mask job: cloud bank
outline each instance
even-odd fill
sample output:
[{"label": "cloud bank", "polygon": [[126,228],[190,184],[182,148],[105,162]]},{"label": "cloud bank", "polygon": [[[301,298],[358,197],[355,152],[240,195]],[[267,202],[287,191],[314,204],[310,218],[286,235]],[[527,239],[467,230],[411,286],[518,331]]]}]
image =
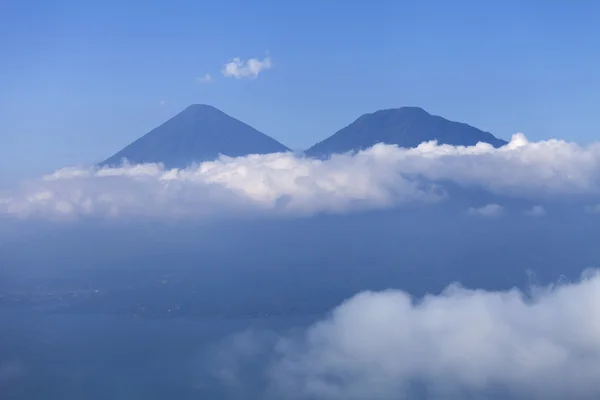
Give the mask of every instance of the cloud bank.
[{"label": "cloud bank", "polygon": [[238,79],[247,78],[256,79],[260,74],[260,73],[272,67],[272,63],[270,57],[266,57],[262,60],[255,58],[249,58],[247,61],[237,57],[224,65],[221,71],[224,76]]},{"label": "cloud bank", "polygon": [[[238,158],[225,157],[181,170],[165,170],[160,164],[126,165],[119,168],[66,168],[24,185],[20,190],[0,194],[0,214],[20,217],[41,216],[57,217],[134,215],[139,216],[198,216],[251,211],[258,212],[307,214],[323,212],[345,212],[355,210],[402,206],[406,204],[448,201],[447,185],[451,183],[462,188],[477,188],[496,194],[542,202],[547,199],[584,197],[594,204],[600,201],[600,145],[595,144],[585,147],[559,140],[530,142],[521,134],[516,134],[506,146],[496,149],[484,142],[471,147],[443,145],[427,142],[412,150],[390,145],[379,144],[358,153],[336,155],[327,160],[318,160],[296,156],[290,153],[255,155]],[[473,204],[469,214],[497,215],[504,209],[502,204]],[[542,207],[530,211],[536,215],[541,215]]]},{"label": "cloud bank", "polygon": [[[329,317],[315,324],[299,335],[280,338],[270,350],[273,358],[266,369],[269,398],[296,399],[405,399],[413,398],[454,399],[470,398],[535,399],[597,398],[600,393],[600,307],[600,275],[595,271],[585,273],[579,282],[532,289],[528,295],[516,290],[501,292],[468,289],[452,284],[443,293],[416,300],[403,291],[362,292],[335,308]],[[256,347],[245,334],[242,347],[229,345],[232,352],[238,352],[247,361],[249,348],[256,355]],[[236,382],[235,369],[220,371],[228,382]]]}]

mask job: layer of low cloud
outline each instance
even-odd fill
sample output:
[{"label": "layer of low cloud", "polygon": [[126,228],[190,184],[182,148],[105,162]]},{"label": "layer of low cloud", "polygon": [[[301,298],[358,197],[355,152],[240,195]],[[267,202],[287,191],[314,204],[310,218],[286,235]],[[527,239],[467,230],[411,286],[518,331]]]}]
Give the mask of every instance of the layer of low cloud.
[{"label": "layer of low cloud", "polygon": [[[63,217],[137,215],[145,216],[202,215],[249,211],[309,214],[323,212],[344,212],[361,209],[396,207],[412,203],[433,203],[450,200],[445,188],[449,182],[464,188],[475,188],[496,194],[535,201],[539,204],[548,199],[563,198],[585,198],[591,204],[596,204],[600,198],[600,146],[596,144],[586,147],[558,140],[530,142],[521,134],[516,134],[508,145],[498,149],[483,143],[470,147],[438,145],[434,142],[425,143],[411,150],[380,144],[356,154],[336,155],[327,160],[317,160],[286,153],[231,158],[227,157],[181,170],[167,170],[157,164],[125,165],[120,168],[67,168],[26,184],[20,190],[0,194],[0,214],[24,217],[38,215]],[[492,216],[499,214],[506,205],[500,204],[472,204],[469,213]],[[539,216],[543,209],[537,208],[529,212]]]},{"label": "layer of low cloud", "polygon": [[[590,270],[579,282],[543,288],[534,288],[526,294],[516,290],[497,292],[467,289],[454,284],[438,295],[430,295],[418,300],[401,291],[365,292],[358,294],[335,309],[329,317],[313,325],[303,333],[281,338],[263,352],[271,354],[272,360],[265,369],[271,398],[286,399],[394,399],[427,398],[438,399],[489,398],[536,399],[597,398],[600,394],[600,311],[600,274]],[[239,352],[245,361],[258,352],[245,333],[242,349],[252,349],[242,353],[239,346],[229,346],[230,353],[226,366],[234,366],[234,355]],[[220,371],[230,385],[244,379],[243,371],[225,368]]]},{"label": "layer of low cloud", "polygon": [[238,79],[247,78],[253,79],[258,77],[262,72],[272,67],[272,62],[270,57],[266,57],[262,60],[255,58],[251,58],[247,60],[243,60],[237,57],[224,65],[221,71],[224,76]]}]

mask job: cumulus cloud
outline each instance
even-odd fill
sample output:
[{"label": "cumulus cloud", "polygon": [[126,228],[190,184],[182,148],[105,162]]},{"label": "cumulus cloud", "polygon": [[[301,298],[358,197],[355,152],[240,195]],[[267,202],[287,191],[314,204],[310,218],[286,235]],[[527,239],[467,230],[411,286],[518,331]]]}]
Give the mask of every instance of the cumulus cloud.
[{"label": "cumulus cloud", "polygon": [[202,76],[196,77],[196,81],[199,83],[204,84],[212,82],[212,76],[209,74],[207,73]]},{"label": "cumulus cloud", "polygon": [[232,77],[237,79],[246,78],[257,78],[260,73],[272,67],[272,63],[270,57],[266,57],[262,60],[255,58],[251,58],[246,61],[236,57],[224,65],[221,72],[226,77]]},{"label": "cumulus cloud", "polygon": [[470,207],[467,211],[468,214],[473,215],[477,215],[487,217],[494,217],[500,215],[505,208],[497,204],[489,204],[479,208]]},{"label": "cumulus cloud", "polygon": [[[463,188],[479,188],[492,193],[535,201],[539,204],[549,199],[582,196],[593,204],[600,199],[600,146],[596,144],[586,147],[558,140],[552,140],[530,143],[522,134],[516,134],[508,145],[497,149],[483,142],[471,147],[443,145],[428,141],[413,149],[405,149],[390,145],[379,144],[355,154],[336,155],[326,160],[317,160],[286,153],[231,158],[225,157],[180,170],[165,170],[160,164],[126,165],[119,168],[67,168],[25,185],[19,190],[0,195],[0,213],[19,216],[46,215],[63,216],[92,215],[144,215],[148,216],[179,215],[212,215],[216,213],[253,210],[290,213],[346,212],[351,210],[401,206],[408,203],[446,201],[450,198],[444,187],[450,182]],[[479,209],[473,203],[471,212],[480,215],[497,215],[503,206],[491,204]]]},{"label": "cumulus cloud", "polygon": [[185,215],[205,215],[225,211],[267,210],[277,212],[311,213],[322,211],[340,212],[358,208],[386,207],[411,201],[437,201],[440,195],[434,187],[405,179],[399,174],[384,173],[385,164],[372,163],[371,156],[338,156],[326,162],[298,157],[288,154],[254,155],[241,158],[223,158],[184,170],[166,170],[156,164],[128,165],[118,168],[86,169],[72,168],[62,169],[23,189],[18,196],[0,198],[0,211],[17,216],[50,215],[69,217],[75,215]]},{"label": "cumulus cloud", "polygon": [[401,156],[411,159],[414,163],[410,165],[404,164],[405,171],[423,175],[431,180],[451,180],[463,185],[471,185],[485,188],[494,192],[533,198],[546,195],[600,194],[600,144],[595,144],[585,147],[555,139],[537,142],[529,142],[523,134],[515,134],[507,145],[497,149],[488,144],[480,143],[471,147],[438,145],[434,142],[425,143]]},{"label": "cumulus cloud", "polygon": [[355,156],[343,155],[324,161],[296,157],[290,153],[231,158],[227,157],[184,170],[167,170],[156,164],[128,165],[118,168],[86,169],[72,168],[62,169],[23,189],[19,196],[0,198],[0,211],[16,216],[49,215],[68,217],[76,215],[148,215],[210,215],[224,210],[229,213],[233,211],[266,210],[277,212],[311,213],[320,211],[341,212],[359,208],[372,208],[389,207],[411,201],[437,201],[441,195],[435,187],[406,179],[400,174],[385,172],[386,164],[374,162],[369,154]]},{"label": "cumulus cloud", "polygon": [[418,300],[399,290],[360,293],[337,307],[329,317],[315,324],[299,335],[281,337],[271,349],[274,359],[265,370],[270,383],[269,392],[275,399],[345,399],[474,398],[563,399],[567,398],[590,399],[600,396],[600,310],[600,274],[589,271],[579,282],[533,289],[527,294],[517,290],[497,292],[467,289],[454,284],[438,295],[430,295]]}]

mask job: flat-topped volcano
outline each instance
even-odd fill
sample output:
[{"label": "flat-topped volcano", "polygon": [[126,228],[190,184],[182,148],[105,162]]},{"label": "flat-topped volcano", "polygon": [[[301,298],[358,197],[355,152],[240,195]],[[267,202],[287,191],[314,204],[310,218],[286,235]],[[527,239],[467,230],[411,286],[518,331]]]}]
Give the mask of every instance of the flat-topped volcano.
[{"label": "flat-topped volcano", "polygon": [[326,157],[332,154],[366,149],[378,143],[394,144],[406,148],[415,147],[424,142],[435,140],[440,144],[471,146],[481,142],[489,143],[496,147],[500,147],[508,142],[497,138],[493,135],[466,124],[447,120],[439,116],[432,115],[418,107],[401,107],[403,108],[382,110],[372,113],[363,115],[352,123],[326,139],[316,144],[306,151],[307,156],[320,157]]}]

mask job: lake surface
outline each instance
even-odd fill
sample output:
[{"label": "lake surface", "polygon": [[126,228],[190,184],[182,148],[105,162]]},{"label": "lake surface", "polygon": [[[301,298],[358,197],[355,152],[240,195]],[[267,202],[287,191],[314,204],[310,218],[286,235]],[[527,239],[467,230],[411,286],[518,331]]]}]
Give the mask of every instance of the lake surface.
[{"label": "lake surface", "polygon": [[[163,318],[145,319],[121,315],[46,315],[28,311],[0,310],[0,387],[3,400],[54,399],[195,399],[218,398],[250,398],[252,388],[246,387],[242,397],[219,378],[219,369],[223,367],[216,351],[223,347],[227,351],[226,342],[231,335],[251,331],[264,335],[287,331],[292,327],[308,326],[313,317],[228,318]],[[261,391],[261,381],[256,380],[254,390]]]}]

